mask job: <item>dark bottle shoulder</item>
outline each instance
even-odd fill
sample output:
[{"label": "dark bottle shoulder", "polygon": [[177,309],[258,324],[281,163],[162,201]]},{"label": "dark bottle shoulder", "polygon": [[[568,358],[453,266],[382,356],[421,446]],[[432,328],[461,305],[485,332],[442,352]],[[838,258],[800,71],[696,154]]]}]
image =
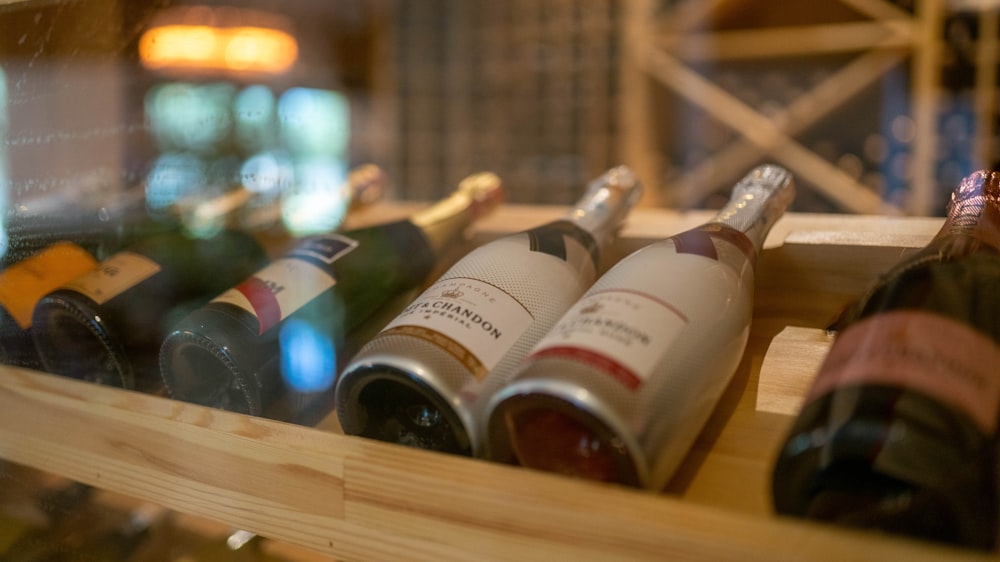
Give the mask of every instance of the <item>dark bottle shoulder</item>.
[{"label": "dark bottle shoulder", "polygon": [[373,272],[378,272],[400,279],[405,284],[410,285],[421,282],[431,271],[438,259],[435,249],[422,229],[408,220],[402,220],[385,224],[344,232],[344,236],[357,242],[357,247],[334,262],[332,266],[335,271],[353,272],[354,279],[339,279],[351,283],[365,279],[370,280]]},{"label": "dark bottle shoulder", "polygon": [[239,334],[241,338],[257,338],[258,322],[254,314],[234,304],[213,300],[197,308],[182,318],[171,330],[171,334],[184,331],[195,332],[208,337],[230,337]]},{"label": "dark bottle shoulder", "polygon": [[1000,251],[966,235],[939,240],[909,257],[882,275],[869,290],[846,309],[834,327],[840,331],[862,319],[884,312],[903,309],[918,310],[948,317],[982,332],[1000,343],[1000,291],[995,290],[1000,284]]},{"label": "dark bottle shoulder", "polygon": [[428,238],[422,229],[408,220],[402,220],[344,232],[343,236],[357,241],[360,249],[370,245],[374,249],[392,249],[402,255],[433,254],[433,249]]},{"label": "dark bottle shoulder", "polygon": [[567,240],[571,240],[583,247],[589,255],[595,266],[600,263],[602,249],[598,241],[591,232],[572,221],[564,219],[559,219],[522,232],[522,234],[527,236],[530,250],[547,254],[565,260],[567,259],[567,249],[566,244]]},{"label": "dark bottle shoulder", "polygon": [[54,306],[73,307],[91,310],[99,310],[102,305],[85,293],[76,289],[69,287],[60,287],[42,296],[36,304],[34,310],[36,314],[41,309]]},{"label": "dark bottle shoulder", "polygon": [[262,246],[250,234],[233,230],[224,230],[210,237],[203,238],[190,236],[178,231],[163,232],[143,237],[122,250],[142,255],[151,260],[181,279],[200,280],[205,283],[211,283],[211,279],[230,276],[230,272],[252,271],[267,264],[267,256]]}]

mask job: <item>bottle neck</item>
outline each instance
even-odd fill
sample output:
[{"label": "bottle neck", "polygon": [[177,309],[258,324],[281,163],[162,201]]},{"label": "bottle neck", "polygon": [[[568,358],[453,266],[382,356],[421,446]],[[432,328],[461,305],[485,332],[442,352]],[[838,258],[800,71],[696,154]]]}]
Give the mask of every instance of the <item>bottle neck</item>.
[{"label": "bottle neck", "polygon": [[750,174],[734,188],[729,201],[710,222],[727,226],[744,234],[753,245],[755,250],[759,253],[771,228],[784,213],[794,194],[791,178],[787,171],[775,166],[763,166]]},{"label": "bottle neck", "polygon": [[591,234],[599,248],[604,248],[611,242],[625,218],[638,201],[641,191],[641,185],[630,170],[624,167],[618,167],[609,171],[590,184],[588,191],[574,206],[564,218]]},{"label": "bottle neck", "polygon": [[965,178],[952,195],[946,220],[935,237],[935,241],[945,238],[952,238],[957,236],[974,238],[988,245],[1000,250],[1000,173],[979,171]]},{"label": "bottle neck", "polygon": [[409,220],[424,233],[427,241],[435,255],[439,256],[444,253],[456,242],[461,240],[478,215],[475,209],[477,202],[466,193],[457,192],[426,209],[415,213]]}]

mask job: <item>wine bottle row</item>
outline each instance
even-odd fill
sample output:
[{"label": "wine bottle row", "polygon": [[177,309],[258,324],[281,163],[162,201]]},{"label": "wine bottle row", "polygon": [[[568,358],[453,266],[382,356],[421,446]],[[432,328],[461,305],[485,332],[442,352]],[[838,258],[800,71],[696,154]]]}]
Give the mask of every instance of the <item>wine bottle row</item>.
[{"label": "wine bottle row", "polygon": [[[662,490],[681,464],[738,368],[750,334],[757,260],[766,236],[794,200],[793,177],[781,167],[762,164],[733,186],[728,202],[710,221],[639,249],[601,273],[604,257],[640,196],[643,185],[627,167],[616,167],[596,178],[563,218],[487,242],[448,265],[442,257],[461,247],[472,224],[497,207],[504,196],[500,178],[488,172],[468,176],[449,197],[404,220],[305,238],[275,259],[269,259],[252,237],[225,229],[210,239],[190,239],[176,232],[157,232],[98,264],[82,258],[77,269],[68,269],[69,259],[38,255],[3,272],[0,282],[5,331],[23,338],[3,337],[5,362],[32,365],[18,356],[28,333],[41,370],[252,415],[262,415],[291,392],[328,397],[345,433],[430,450],[472,456],[592,480]],[[997,523],[996,439],[1000,402],[1000,303],[992,290],[1000,279],[1000,173],[977,172],[956,187],[943,228],[928,247],[887,273],[833,328],[838,336],[775,463],[772,488],[776,512],[988,549],[995,547]],[[50,290],[20,291],[19,270],[63,272]],[[11,307],[6,294],[22,295],[36,304]]]}]

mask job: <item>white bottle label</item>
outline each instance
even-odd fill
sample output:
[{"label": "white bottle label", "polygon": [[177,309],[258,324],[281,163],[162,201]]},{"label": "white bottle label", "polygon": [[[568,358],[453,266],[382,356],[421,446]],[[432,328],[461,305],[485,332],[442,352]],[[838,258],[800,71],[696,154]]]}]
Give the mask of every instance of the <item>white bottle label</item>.
[{"label": "white bottle label", "polygon": [[310,238],[302,242],[285,257],[276,260],[233,288],[215,298],[212,302],[223,302],[239,307],[254,315],[258,321],[258,335],[263,334],[336,284],[334,276],[325,266],[329,266],[358,247],[357,240],[337,234],[329,234]]},{"label": "white bottle label", "polygon": [[232,304],[249,312],[258,319],[260,335],[279,323],[307,303],[335,285],[335,280],[333,276],[319,267],[302,260],[291,258],[283,258],[275,261],[235,287],[226,291],[212,301]]},{"label": "white bottle label", "polygon": [[807,402],[838,388],[856,385],[883,385],[913,389],[944,402],[965,413],[978,424],[984,433],[991,434],[997,429],[1000,389],[996,368],[1000,361],[1000,348],[993,339],[967,325],[947,317],[923,311],[895,310],[868,317],[850,326],[838,335],[815,379],[807,397]]},{"label": "white bottle label", "polygon": [[420,338],[434,343],[460,360],[481,381],[533,322],[532,314],[517,300],[493,285],[472,278],[456,277],[439,281],[408,306],[385,328],[384,332],[400,333]]},{"label": "white bottle label", "polygon": [[530,354],[528,358],[555,357],[573,358],[595,366],[617,379],[630,389],[638,389],[648,378],[676,338],[687,324],[687,318],[673,306],[651,295],[633,290],[610,289],[589,294],[576,303],[548,334],[544,337]]},{"label": "white bottle label", "polygon": [[118,253],[100,263],[97,267],[68,283],[63,287],[80,293],[101,305],[159,272],[161,268],[159,264],[143,255],[127,251]]}]

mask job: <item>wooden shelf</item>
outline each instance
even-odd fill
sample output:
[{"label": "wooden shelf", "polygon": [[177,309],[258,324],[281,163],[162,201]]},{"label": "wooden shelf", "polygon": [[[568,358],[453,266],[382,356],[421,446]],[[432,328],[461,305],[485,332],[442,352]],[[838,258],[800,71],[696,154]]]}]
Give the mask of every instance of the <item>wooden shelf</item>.
[{"label": "wooden shelf", "polygon": [[[0,457],[14,462],[345,559],[384,560],[554,559],[843,560],[984,560],[992,557],[925,543],[775,517],[768,501],[772,459],[827,344],[822,328],[879,273],[905,253],[928,242],[940,225],[940,219],[792,214],[776,224],[759,264],[758,292],[750,344],[737,374],[679,474],[662,495],[575,480],[474,460],[405,448],[339,434],[332,417],[313,428],[255,418],[14,368],[0,368]],[[703,222],[708,215],[642,208],[633,214],[609,263],[640,246]],[[480,225],[473,242],[477,243],[563,215],[563,208],[507,206]],[[401,214],[402,208],[382,207],[368,219]]]}]

